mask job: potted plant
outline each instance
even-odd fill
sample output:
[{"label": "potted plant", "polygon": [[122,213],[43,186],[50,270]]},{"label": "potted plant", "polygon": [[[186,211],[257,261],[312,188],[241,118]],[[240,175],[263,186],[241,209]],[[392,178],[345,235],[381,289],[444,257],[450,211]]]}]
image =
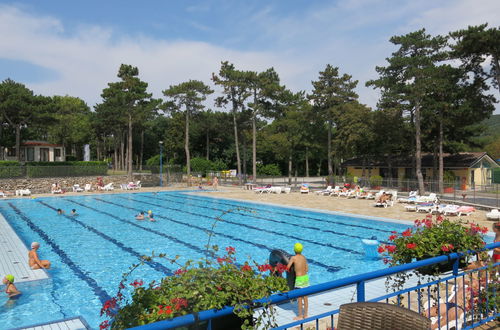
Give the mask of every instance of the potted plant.
[{"label": "potted plant", "polygon": [[[428,258],[455,252],[466,252],[469,250],[476,250],[483,247],[485,243],[482,236],[488,231],[486,227],[481,227],[471,222],[465,222],[461,220],[455,221],[451,221],[440,216],[427,215],[425,219],[421,220],[415,220],[413,228],[409,228],[400,234],[394,231],[389,238],[391,244],[381,245],[378,250],[384,257],[384,262],[393,265],[397,265]],[[422,267],[418,270],[421,274],[432,275],[451,270],[453,266],[453,260],[436,266]]]}]

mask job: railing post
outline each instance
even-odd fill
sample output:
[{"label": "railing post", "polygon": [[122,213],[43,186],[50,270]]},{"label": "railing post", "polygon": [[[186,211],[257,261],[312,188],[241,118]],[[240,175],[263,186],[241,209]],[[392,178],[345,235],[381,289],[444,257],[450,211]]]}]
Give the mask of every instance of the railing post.
[{"label": "railing post", "polygon": [[356,283],[357,297],[357,302],[365,302],[365,282],[363,281],[361,281]]},{"label": "railing post", "polygon": [[457,260],[456,258],[453,264],[453,275],[457,276],[459,271],[459,259],[461,258],[457,258]]}]

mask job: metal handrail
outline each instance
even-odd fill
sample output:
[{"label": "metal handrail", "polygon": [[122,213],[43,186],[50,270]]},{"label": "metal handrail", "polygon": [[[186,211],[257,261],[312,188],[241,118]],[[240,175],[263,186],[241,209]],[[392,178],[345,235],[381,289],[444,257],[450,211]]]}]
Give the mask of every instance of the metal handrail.
[{"label": "metal handrail", "polygon": [[[356,284],[357,290],[357,302],[365,302],[365,282],[371,280],[407,271],[448,261],[455,260],[453,268],[453,274],[457,276],[459,268],[459,264],[458,260],[467,253],[451,253],[451,254],[434,257],[410,263],[387,268],[349,277],[311,286],[306,288],[293,290],[283,293],[276,294],[265,298],[254,300],[255,304],[278,304],[286,301],[327,291],[350,285]],[[181,316],[168,320],[164,320],[149,324],[131,328],[129,329],[144,330],[156,330],[172,328],[189,325],[199,321],[205,321],[231,314],[234,308],[229,306],[221,309],[215,309],[207,310],[196,313]],[[491,250],[496,248],[500,248],[500,241],[486,245],[480,251]],[[477,251],[468,251],[468,253],[476,253]],[[310,317],[314,319],[317,317]]]}]

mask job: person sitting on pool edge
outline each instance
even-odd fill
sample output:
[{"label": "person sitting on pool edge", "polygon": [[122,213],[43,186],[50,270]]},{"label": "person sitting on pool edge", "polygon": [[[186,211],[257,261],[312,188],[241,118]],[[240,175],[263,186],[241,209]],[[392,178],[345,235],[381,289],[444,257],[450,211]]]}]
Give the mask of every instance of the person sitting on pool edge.
[{"label": "person sitting on pool edge", "polygon": [[154,216],[151,210],[149,210],[148,213],[148,218],[151,222],[155,222],[156,220],[155,221]]},{"label": "person sitting on pool edge", "polygon": [[8,298],[17,298],[21,293],[16,287],[13,283],[14,283],[14,276],[9,274],[4,277],[2,281],[3,284],[6,285],[5,293],[8,295]]},{"label": "person sitting on pool edge", "polygon": [[[293,265],[296,275],[295,284],[295,289],[305,288],[309,286],[308,266],[307,259],[302,255],[303,245],[297,242],[294,246],[294,251],[296,255],[290,258],[290,260],[287,266],[287,270],[288,272]],[[308,296],[298,297],[298,316],[293,320],[298,320],[303,319],[308,317]]]},{"label": "person sitting on pool edge", "polygon": [[51,264],[50,261],[46,260],[40,260],[38,256],[37,251],[40,245],[38,242],[34,242],[30,245],[32,250],[28,252],[29,261],[29,265],[33,270],[38,269],[44,268],[45,269],[50,269]]},{"label": "person sitting on pool edge", "polygon": [[137,219],[135,220],[145,220],[144,212],[142,211],[138,214],[137,214],[135,218]]}]

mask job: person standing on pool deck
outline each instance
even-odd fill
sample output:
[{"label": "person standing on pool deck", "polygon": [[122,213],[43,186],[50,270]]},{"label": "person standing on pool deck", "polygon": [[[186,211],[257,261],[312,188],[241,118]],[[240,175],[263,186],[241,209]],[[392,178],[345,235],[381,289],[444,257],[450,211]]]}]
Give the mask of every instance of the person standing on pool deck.
[{"label": "person standing on pool deck", "polygon": [[213,180],[213,181],[212,185],[214,190],[218,190],[218,178],[216,175]]},{"label": "person standing on pool deck", "polygon": [[32,250],[28,252],[29,261],[29,265],[33,270],[36,269],[40,269],[42,268],[49,269],[51,265],[50,261],[46,260],[40,260],[38,256],[37,251],[40,245],[38,242],[33,242],[31,245]]},{"label": "person standing on pool deck", "polygon": [[5,293],[7,294],[9,298],[18,298],[16,297],[22,293],[16,288],[17,287],[13,284],[14,282],[14,276],[9,274],[4,277],[2,281],[3,284],[6,285]]},{"label": "person standing on pool deck", "polygon": [[[287,271],[289,271],[293,264],[296,275],[295,284],[295,289],[305,288],[309,286],[308,266],[307,259],[302,255],[303,245],[297,242],[294,246],[294,251],[296,255],[290,258],[290,260],[287,266]],[[293,320],[298,320],[303,319],[308,317],[308,296],[298,297],[298,316]]]}]

